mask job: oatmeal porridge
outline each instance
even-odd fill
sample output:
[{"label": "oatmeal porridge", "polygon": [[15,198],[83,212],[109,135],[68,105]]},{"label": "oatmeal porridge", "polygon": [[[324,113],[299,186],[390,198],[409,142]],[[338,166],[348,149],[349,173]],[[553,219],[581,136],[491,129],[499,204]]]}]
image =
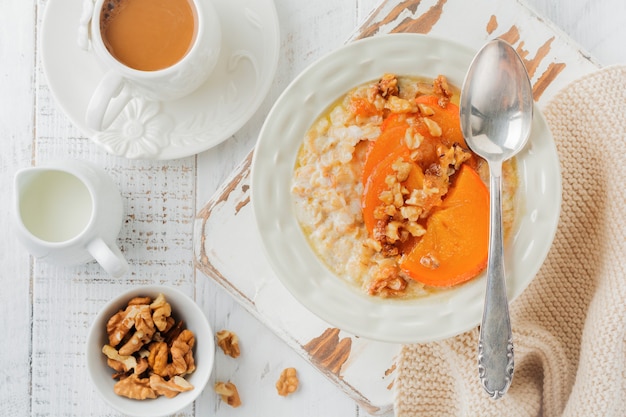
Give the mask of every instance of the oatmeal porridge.
[{"label": "oatmeal porridge", "polygon": [[[375,297],[417,298],[462,283],[479,275],[486,266],[489,200],[487,164],[469,150],[462,137],[458,119],[458,89],[449,85],[444,75],[432,80],[386,73],[380,80],[356,87],[331,106],[308,130],[298,153],[291,189],[298,220],[313,249],[334,274]],[[517,181],[515,161],[504,165],[503,215],[506,235],[514,220],[514,198]]]}]

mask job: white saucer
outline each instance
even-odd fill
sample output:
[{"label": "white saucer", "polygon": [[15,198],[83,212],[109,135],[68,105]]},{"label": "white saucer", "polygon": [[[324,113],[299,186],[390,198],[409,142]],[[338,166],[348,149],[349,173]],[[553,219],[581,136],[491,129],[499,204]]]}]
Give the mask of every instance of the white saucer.
[{"label": "white saucer", "polygon": [[216,68],[206,83],[193,94],[177,101],[155,102],[139,97],[134,98],[104,132],[96,132],[87,127],[84,114],[91,95],[104,73],[93,54],[80,48],[77,41],[79,21],[82,12],[81,3],[75,0],[48,0],[42,24],[41,40],[43,68],[52,94],[73,123],[87,136],[110,153],[128,158],[155,159],[174,159],[196,154],[219,144],[239,130],[255,113],[269,90],[276,70],[279,53],[279,29],[277,13],[272,0],[212,0],[221,20],[223,41],[221,53]]}]

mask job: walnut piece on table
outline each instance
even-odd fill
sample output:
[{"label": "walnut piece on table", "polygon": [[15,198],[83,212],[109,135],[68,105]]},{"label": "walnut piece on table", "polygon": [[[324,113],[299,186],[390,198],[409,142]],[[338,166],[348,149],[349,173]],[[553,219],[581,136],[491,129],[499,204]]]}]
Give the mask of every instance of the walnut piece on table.
[{"label": "walnut piece on table", "polygon": [[299,382],[296,369],[292,367],[285,369],[282,371],[278,381],[276,383],[276,387],[278,394],[282,396],[286,396],[296,391],[298,387]]},{"label": "walnut piece on table", "polygon": [[237,335],[233,332],[229,330],[222,330],[217,332],[216,336],[218,345],[223,351],[227,355],[236,358],[240,355],[239,340]]},{"label": "walnut piece on table", "polygon": [[235,408],[241,406],[241,401],[236,385],[229,381],[227,382],[216,382],[214,388],[215,392],[221,396],[222,400],[232,407]]}]

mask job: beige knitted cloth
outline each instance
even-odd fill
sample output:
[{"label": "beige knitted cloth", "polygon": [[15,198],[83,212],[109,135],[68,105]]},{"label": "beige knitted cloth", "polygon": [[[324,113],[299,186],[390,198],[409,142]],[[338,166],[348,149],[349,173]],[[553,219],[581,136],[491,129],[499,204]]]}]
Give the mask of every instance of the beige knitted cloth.
[{"label": "beige knitted cloth", "polygon": [[544,113],[556,141],[562,170],[563,196],[560,221],[553,246],[539,273],[525,291],[510,305],[515,349],[515,368],[513,382],[507,394],[500,400],[490,400],[478,381],[477,360],[477,329],[441,342],[403,346],[398,362],[395,389],[395,412],[398,417],[491,417],[534,416],[556,417],[626,416],[626,217],[626,167],[626,66],[604,68],[573,83],[551,100]]}]

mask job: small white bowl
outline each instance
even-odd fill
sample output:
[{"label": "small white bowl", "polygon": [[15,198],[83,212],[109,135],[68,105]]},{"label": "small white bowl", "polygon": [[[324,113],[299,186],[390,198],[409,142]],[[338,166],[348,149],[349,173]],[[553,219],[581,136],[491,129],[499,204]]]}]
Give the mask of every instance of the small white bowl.
[{"label": "small white bowl", "polygon": [[[174,414],[192,403],[201,393],[208,382],[213,367],[215,350],[214,335],[205,315],[195,302],[178,290],[165,286],[142,286],[127,291],[108,302],[98,314],[91,327],[87,338],[86,353],[88,371],[92,381],[102,398],[118,411],[130,416],[143,417],[156,417]],[[178,394],[174,399],[161,396],[155,399],[135,400],[120,396],[114,393],[113,387],[116,381],[112,377],[113,371],[107,364],[107,358],[102,352],[102,347],[108,343],[106,327],[108,319],[119,310],[125,308],[128,302],[134,297],[143,296],[157,297],[161,292],[172,307],[172,315],[177,321],[183,320],[186,328],[192,331],[195,336],[194,357],[196,368],[194,372],[184,378],[194,386],[194,389]]]}]

